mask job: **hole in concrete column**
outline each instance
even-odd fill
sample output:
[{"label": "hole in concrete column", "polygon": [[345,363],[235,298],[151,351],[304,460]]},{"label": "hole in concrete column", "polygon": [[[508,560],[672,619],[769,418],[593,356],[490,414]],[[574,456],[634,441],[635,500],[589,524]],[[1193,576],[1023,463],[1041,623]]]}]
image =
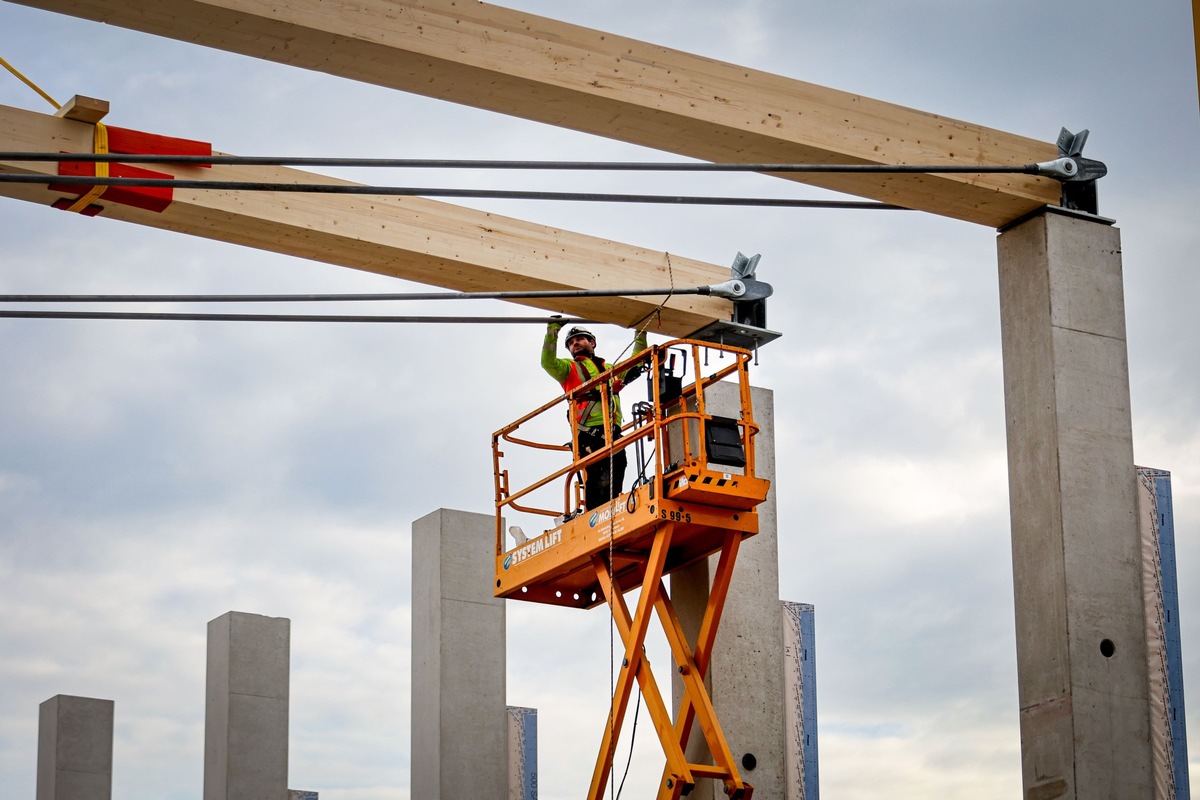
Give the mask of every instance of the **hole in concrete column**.
[{"label": "hole in concrete column", "polygon": [[757,765],[757,757],[752,753],[745,753],[741,760],[742,765],[745,770],[750,771],[754,770]]},{"label": "hole in concrete column", "polygon": [[1115,652],[1115,645],[1110,639],[1103,639],[1100,644],[1100,653],[1106,658],[1111,658]]}]

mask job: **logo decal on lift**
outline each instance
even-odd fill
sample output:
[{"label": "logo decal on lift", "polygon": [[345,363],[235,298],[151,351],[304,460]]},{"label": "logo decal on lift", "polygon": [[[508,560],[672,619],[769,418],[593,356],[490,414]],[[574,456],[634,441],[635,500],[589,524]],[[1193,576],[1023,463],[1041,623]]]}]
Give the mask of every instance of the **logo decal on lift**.
[{"label": "logo decal on lift", "polygon": [[614,518],[616,502],[613,502],[606,506],[597,510],[590,515],[588,522],[590,528],[596,528],[599,524],[608,522]]},{"label": "logo decal on lift", "polygon": [[562,529],[549,532],[508,553],[505,558],[503,567],[506,571],[511,567],[557,546],[562,542]]}]

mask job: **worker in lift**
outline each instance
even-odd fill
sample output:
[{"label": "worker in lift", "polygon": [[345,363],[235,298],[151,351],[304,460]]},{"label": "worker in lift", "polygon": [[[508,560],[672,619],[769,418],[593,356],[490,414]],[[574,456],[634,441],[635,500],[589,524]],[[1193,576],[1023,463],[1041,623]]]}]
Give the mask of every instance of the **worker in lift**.
[{"label": "worker in lift", "polygon": [[[596,339],[593,333],[585,328],[573,327],[568,331],[565,345],[572,358],[559,358],[557,351],[558,336],[563,323],[552,320],[548,325],[541,353],[541,367],[568,392],[612,367],[595,353]],[[592,509],[612,499],[620,493],[627,462],[626,453],[621,450],[585,470],[585,508]],[[604,417],[598,390],[577,399],[570,411],[571,422],[576,426],[580,457],[605,448]],[[642,373],[636,367],[612,379],[610,416],[613,427],[613,439],[619,438],[622,422],[621,406],[618,394],[625,384]],[[647,348],[646,332],[642,331],[635,336],[632,355],[636,355]]]}]

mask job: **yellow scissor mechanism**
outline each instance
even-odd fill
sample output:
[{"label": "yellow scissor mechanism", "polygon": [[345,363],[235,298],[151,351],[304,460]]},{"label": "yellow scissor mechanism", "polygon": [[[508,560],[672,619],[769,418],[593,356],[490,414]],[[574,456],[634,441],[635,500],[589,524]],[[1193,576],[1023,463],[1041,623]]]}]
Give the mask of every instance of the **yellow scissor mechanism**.
[{"label": "yellow scissor mechanism", "polygon": [[[583,608],[608,603],[625,649],[588,797],[602,799],[634,681],[638,683],[667,760],[657,797],[676,800],[702,778],[721,780],[729,797],[750,799],[753,789],[741,778],[704,683],[740,542],[758,531],[757,505],[765,499],[770,482],[754,475],[754,424],[748,375],[750,353],[743,349],[680,339],[648,349],[493,434],[496,501],[495,596]],[[565,432],[565,411],[577,396],[597,390],[609,432],[612,378],[633,368],[646,370],[648,401],[634,404],[618,439],[609,434],[606,448],[581,457],[575,431],[569,444],[551,443]],[[719,553],[710,591],[695,642],[688,641],[663,580],[665,574]],[[580,512],[578,475],[621,449],[634,455],[635,488],[600,507]],[[658,617],[683,684],[681,703],[674,723],[642,649],[653,616]],[[514,487],[500,443],[520,448],[512,453],[535,461],[538,453],[559,459],[569,450],[572,460],[531,483]],[[550,527],[517,546],[507,547],[503,517],[517,513],[535,515]],[[738,404],[722,414],[711,413],[708,390],[720,381],[736,384]],[[712,764],[689,763],[684,754],[694,724],[702,732],[712,756]],[[636,608],[630,611],[623,595],[640,587]],[[719,365],[701,378],[713,356]],[[641,458],[647,447],[653,447],[653,459]]]}]

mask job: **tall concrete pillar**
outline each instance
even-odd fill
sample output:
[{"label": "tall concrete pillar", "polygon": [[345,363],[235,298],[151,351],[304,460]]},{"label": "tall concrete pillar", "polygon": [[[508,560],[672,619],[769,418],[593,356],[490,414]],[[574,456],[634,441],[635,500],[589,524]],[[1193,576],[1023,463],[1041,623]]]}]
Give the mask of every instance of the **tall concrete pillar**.
[{"label": "tall concrete pillar", "polygon": [[411,797],[426,800],[466,798],[500,798],[508,795],[508,770],[504,600],[491,596],[494,583],[494,518],[488,515],[441,509],[413,523],[411,731]]},{"label": "tall concrete pillar", "polygon": [[1152,764],[1140,546],[1138,532],[1119,230],[1094,220],[1049,210],[1002,233],[998,240],[1023,772],[1025,797],[1036,800],[1152,797]]},{"label": "tall concrete pillar", "polygon": [[290,620],[231,611],[208,623],[208,639],[203,800],[287,800],[290,652]]},{"label": "tall concrete pillar", "polygon": [[112,800],[114,701],[63,695],[58,695],[43,702],[39,707],[39,731],[36,794],[37,800]]},{"label": "tall concrete pillar", "polygon": [[[761,431],[755,439],[756,474],[774,482],[765,502],[758,507],[760,531],[740,546],[706,681],[720,725],[745,781],[753,785],[755,797],[786,797],[786,740],[783,633],[780,614],[775,475],[775,453],[773,393],[768,389],[752,388],[753,416]],[[707,599],[716,556],[670,574],[671,598],[690,641],[695,639]],[[740,401],[737,384],[721,382],[705,390],[708,413],[738,418]],[[707,800],[722,796],[719,781],[701,780],[688,800]],[[695,727],[689,738],[688,759],[700,761],[708,757],[702,734]],[[673,681],[674,707],[678,709],[683,686],[676,675]]]}]

